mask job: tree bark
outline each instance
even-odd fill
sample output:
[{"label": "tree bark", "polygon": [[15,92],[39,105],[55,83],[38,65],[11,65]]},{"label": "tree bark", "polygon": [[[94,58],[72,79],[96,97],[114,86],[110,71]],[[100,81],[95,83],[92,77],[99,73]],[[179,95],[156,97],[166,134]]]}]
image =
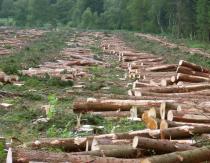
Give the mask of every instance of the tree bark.
[{"label": "tree bark", "polygon": [[13,149],[13,155],[14,155],[13,159],[14,163],[27,163],[30,161],[48,162],[53,163],[69,162],[76,163],[88,162],[101,163],[111,163],[109,162],[116,163],[139,163],[140,159],[120,159],[109,157],[101,157],[82,155],[74,155],[67,153],[57,153],[41,151],[17,149]]},{"label": "tree bark", "polygon": [[182,60],[180,60],[179,65],[180,66],[184,66],[194,70],[195,71],[206,73],[210,73],[210,70],[206,68],[204,68],[200,66],[186,61]]},{"label": "tree bark", "polygon": [[102,157],[107,157],[122,158],[126,159],[127,158],[136,158],[140,156],[141,156],[140,150],[134,149],[133,149],[130,147],[121,147],[120,149],[120,145],[118,149],[113,148],[115,149],[109,148],[111,149],[102,150],[90,151],[86,152],[70,153],[75,156],[76,155],[80,155],[78,156],[85,155],[95,156]]},{"label": "tree bark", "polygon": [[162,140],[154,139],[139,137],[134,137],[133,142],[133,148],[138,148],[145,149],[154,150],[158,153],[169,153],[177,151],[183,151],[195,149],[196,147],[191,146],[187,144],[183,144],[175,142],[171,142],[170,140]]},{"label": "tree bark", "polygon": [[146,69],[146,71],[161,72],[165,72],[176,71],[177,67],[177,65],[175,64],[171,64],[169,65],[162,65],[149,68]]},{"label": "tree bark", "polygon": [[[124,111],[130,111],[130,110],[132,106],[151,107],[159,107],[162,101],[163,100],[124,100],[108,99],[102,100],[104,99],[89,99],[85,100],[77,100],[74,104],[74,112],[85,112],[92,111],[96,112],[107,111],[119,111],[117,110]],[[173,103],[173,100],[169,100],[172,101]]]},{"label": "tree bark", "polygon": [[210,78],[209,78],[198,76],[191,75],[179,73],[177,75],[177,81],[180,81],[193,83],[208,82],[210,82]]},{"label": "tree bark", "polygon": [[108,111],[104,112],[91,112],[91,115],[99,116],[106,117],[104,118],[108,117],[113,118],[111,117],[116,118],[129,117],[130,116],[130,112],[128,111]]},{"label": "tree bark", "polygon": [[86,148],[86,142],[89,140],[86,138],[65,138],[61,139],[61,138],[56,139],[56,138],[51,139],[49,138],[50,139],[45,138],[47,139],[42,139],[35,141],[31,143],[25,144],[29,147],[33,149],[39,149],[47,147],[54,148],[59,148],[65,150],[63,151],[72,152],[84,151]]},{"label": "tree bark", "polygon": [[[191,137],[196,134],[210,133],[210,126],[206,126],[205,128],[201,126],[182,126],[180,127],[170,128],[162,130],[161,131],[159,136],[160,136],[165,139],[173,139],[186,138]],[[158,136],[157,134],[156,136]]]},{"label": "tree bark", "polygon": [[141,163],[197,163],[201,162],[210,161],[210,146],[206,146],[206,147],[199,148],[191,150],[179,152],[175,152],[173,153],[156,156],[150,157],[142,160]]},{"label": "tree bark", "polygon": [[209,115],[206,113],[200,113],[200,114],[196,112],[197,113],[189,112],[190,113],[183,111],[176,111],[174,110],[172,111],[173,110],[169,111],[167,116],[167,120],[172,121],[184,122],[195,123],[210,123],[210,115]]},{"label": "tree bark", "polygon": [[199,91],[203,90],[210,89],[210,84],[199,84],[195,85],[189,85],[181,87],[175,86],[155,88],[149,88],[135,89],[135,91],[144,92],[159,93],[187,93],[195,91]]},{"label": "tree bark", "polygon": [[178,67],[176,72],[179,73],[191,75],[205,77],[206,78],[210,78],[210,74],[196,71],[194,71],[190,68],[182,66],[180,66]]}]

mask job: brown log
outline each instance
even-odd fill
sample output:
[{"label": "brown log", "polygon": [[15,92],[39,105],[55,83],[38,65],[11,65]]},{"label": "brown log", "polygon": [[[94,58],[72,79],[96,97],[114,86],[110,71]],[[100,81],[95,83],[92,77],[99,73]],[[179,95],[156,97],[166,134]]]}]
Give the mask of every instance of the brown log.
[{"label": "brown log", "polygon": [[118,139],[132,139],[136,136],[146,137],[153,138],[155,134],[156,136],[158,132],[156,131],[158,130],[154,130],[146,129],[145,130],[133,131],[125,133],[119,133],[114,135],[113,138]]},{"label": "brown log", "polygon": [[140,152],[140,150],[135,149],[131,149],[133,148],[126,146],[128,147],[118,146],[117,150],[116,148],[112,149],[110,145],[110,148],[108,149],[99,150],[84,152],[70,153],[73,155],[77,155],[81,156],[82,155],[86,155],[102,157],[107,157],[122,158],[126,159],[127,158],[136,158],[142,155]]},{"label": "brown log", "polygon": [[149,115],[155,118],[158,117],[156,118],[160,118],[159,109],[158,107],[153,107],[149,109],[150,108],[140,107],[133,106],[130,111],[131,113],[131,117],[142,118],[142,115],[147,111],[149,111]]},{"label": "brown log", "polygon": [[[131,139],[119,139],[121,140],[117,139],[103,138],[100,139],[94,138],[91,145],[91,151],[104,150],[105,147],[107,151],[108,146],[109,147],[111,147],[111,149],[115,149],[119,147],[121,144],[123,148],[123,145],[126,145],[128,147],[130,144],[131,146]],[[115,146],[116,145],[118,146]]]},{"label": "brown log", "polygon": [[177,81],[181,81],[195,83],[206,82],[210,82],[210,78],[209,78],[198,76],[191,75],[179,73],[177,75]]},{"label": "brown log", "polygon": [[183,144],[175,142],[174,142],[167,140],[162,140],[141,137],[136,136],[138,137],[134,137],[133,141],[133,145],[132,146],[134,149],[137,148],[145,149],[154,150],[158,153],[168,153],[178,151],[183,151],[195,149],[196,147],[191,146],[187,144]]},{"label": "brown log", "polygon": [[74,155],[67,153],[57,153],[41,151],[17,149],[13,149],[13,153],[14,157],[13,158],[14,163],[27,163],[30,161],[48,162],[53,163],[69,162],[76,163],[88,162],[101,163],[110,163],[108,162],[117,163],[137,163],[141,160],[137,159],[120,159],[109,157],[100,157],[84,155]]},{"label": "brown log", "polygon": [[191,112],[187,113],[189,112],[170,110],[172,111],[169,111],[167,116],[167,120],[172,121],[184,122],[195,123],[210,123],[210,115],[205,114],[207,113],[201,113],[197,112],[195,113]]},{"label": "brown log", "polygon": [[162,130],[161,129],[160,135],[157,134],[156,136],[161,136],[162,138],[169,139],[174,139],[187,138],[192,136],[196,134],[210,133],[210,127],[208,126],[205,127],[205,128],[202,126],[182,126],[180,127],[170,128]]},{"label": "brown log", "polygon": [[176,127],[187,126],[204,127],[205,128],[206,127],[210,127],[210,124],[200,123],[191,123],[181,122],[171,121],[167,121],[168,126],[171,127]]},{"label": "brown log", "polygon": [[157,85],[147,83],[139,82],[134,82],[133,85],[133,89],[140,87],[157,87]]},{"label": "brown log", "polygon": [[191,85],[180,87],[174,86],[157,88],[146,88],[142,89],[138,90],[140,89],[135,89],[135,91],[149,92],[154,93],[186,93],[195,91],[199,91],[203,90],[210,89],[210,84],[198,84],[196,85]]},{"label": "brown log", "polygon": [[171,64],[169,65],[165,65],[157,66],[145,69],[148,71],[159,72],[165,72],[176,71],[177,67],[177,65],[175,64]]},{"label": "brown log", "polygon": [[91,112],[91,115],[99,116],[106,117],[117,117],[115,118],[129,117],[130,116],[130,112],[128,111],[107,111],[105,112]]},{"label": "brown log", "polygon": [[196,71],[194,71],[190,68],[182,66],[180,66],[178,67],[176,72],[179,73],[191,75],[205,77],[206,78],[210,78],[210,74]]},{"label": "brown log", "polygon": [[133,99],[133,98],[138,99],[163,99],[163,97],[168,100],[169,99],[173,99],[171,98],[175,99],[184,98],[182,97],[186,98],[197,99],[203,98],[201,99],[209,98],[210,94],[210,91],[208,90],[195,91],[182,93],[156,93],[144,91],[142,91],[138,89],[133,89],[135,90],[129,90],[129,93],[130,97],[128,98]]},{"label": "brown log", "polygon": [[194,70],[195,71],[206,73],[210,73],[210,70],[206,68],[204,68],[200,66],[186,61],[182,60],[180,60],[179,65],[180,66],[184,66]]},{"label": "brown log", "polygon": [[50,148],[59,148],[64,150],[65,151],[71,152],[84,151],[86,148],[86,143],[88,139],[86,138],[62,138],[64,139],[58,138],[59,139],[54,138],[52,139],[43,139],[37,140],[33,142],[27,144],[27,146],[33,149],[39,149],[47,147]]},{"label": "brown log", "polygon": [[[107,111],[118,111],[116,110],[125,111],[131,111],[129,110],[133,107],[132,106],[153,107],[159,107],[162,101],[163,100],[130,100],[104,99],[96,99],[90,98],[92,99],[82,100],[77,100],[74,104],[74,112],[85,112],[92,111],[96,112]],[[169,100],[172,101],[173,103],[173,100]]]},{"label": "brown log", "polygon": [[206,147],[199,148],[191,150],[179,152],[173,152],[173,153],[156,156],[150,157],[142,160],[141,163],[196,163],[210,161],[210,146],[206,146]]}]

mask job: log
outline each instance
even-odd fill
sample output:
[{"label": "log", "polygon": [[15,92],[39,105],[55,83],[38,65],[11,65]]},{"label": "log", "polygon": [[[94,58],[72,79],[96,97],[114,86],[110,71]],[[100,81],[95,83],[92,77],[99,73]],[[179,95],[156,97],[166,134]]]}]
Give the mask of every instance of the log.
[{"label": "log", "polygon": [[187,112],[171,110],[172,111],[169,111],[167,116],[167,120],[172,121],[184,122],[195,123],[210,123],[210,115],[206,115],[206,113],[202,113],[198,114],[200,113],[198,112],[194,114],[193,112],[187,113]]},{"label": "log", "polygon": [[180,127],[170,128],[162,130],[161,131],[159,136],[158,134],[155,136],[159,137],[160,136],[165,139],[176,139],[192,137],[193,135],[197,134],[210,133],[210,127],[208,126],[205,127],[205,128],[201,126],[182,126]]},{"label": "log", "polygon": [[142,163],[197,163],[201,162],[210,161],[210,146],[206,146],[206,147],[199,148],[191,150],[179,152],[173,152],[173,153],[156,156],[151,157],[143,159],[141,162]]},{"label": "log", "polygon": [[[96,112],[107,111],[119,111],[117,110],[124,111],[131,111],[129,110],[133,107],[132,106],[153,107],[159,107],[162,101],[163,100],[126,100],[108,99],[98,99],[90,98],[86,100],[77,100],[74,104],[74,112],[85,112],[92,111]],[[169,102],[172,101],[173,103],[173,100],[169,100]]]},{"label": "log", "polygon": [[174,127],[189,126],[202,127],[206,128],[204,127],[210,127],[210,124],[200,123],[190,123],[182,122],[170,121],[166,121],[169,127],[173,128]]},{"label": "log", "polygon": [[62,149],[67,152],[73,152],[84,151],[86,148],[86,142],[89,140],[86,138],[66,138],[60,139],[62,138],[55,138],[51,139],[43,139],[37,140],[33,142],[27,143],[26,146],[32,149],[39,149],[47,147],[50,148],[57,148]]},{"label": "log", "polygon": [[210,74],[196,71],[194,71],[190,68],[182,66],[180,66],[178,67],[176,72],[179,73],[191,75],[205,77],[206,78],[210,78]]},{"label": "log", "polygon": [[80,155],[78,156],[85,155],[95,156],[102,157],[107,157],[122,158],[126,159],[127,158],[136,158],[142,155],[139,150],[135,149],[133,149],[130,147],[120,147],[120,145],[117,149],[113,149],[110,147],[109,149],[105,150],[106,149],[102,150],[99,150],[84,152],[70,153],[75,156],[76,155]]},{"label": "log", "polygon": [[184,66],[189,68],[195,71],[206,73],[210,73],[210,70],[206,68],[204,68],[200,66],[186,61],[182,60],[180,60],[179,65],[180,66]]},{"label": "log", "polygon": [[84,155],[74,155],[67,153],[58,153],[42,151],[32,150],[17,149],[13,149],[14,156],[13,158],[14,163],[27,163],[30,161],[46,162],[55,163],[67,162],[78,163],[86,162],[103,163],[110,163],[108,162],[117,163],[137,163],[141,160],[137,159],[120,159],[109,157],[100,157]]},{"label": "log", "polygon": [[189,82],[194,83],[206,82],[210,82],[210,78],[209,78],[198,76],[191,75],[179,73],[177,75],[177,81]]},{"label": "log", "polygon": [[158,107],[154,108],[156,107],[149,108],[151,109],[143,107],[139,107],[133,106],[130,111],[131,111],[131,117],[142,118],[142,115],[147,111],[149,111],[149,115],[156,118],[156,117],[159,118],[160,118],[159,109]]},{"label": "log", "polygon": [[[127,148],[130,144],[131,146],[131,139],[118,139],[102,138],[100,139],[94,138],[91,145],[91,151],[105,150],[102,148],[105,147],[107,150],[108,146],[107,147],[103,145],[108,145],[110,146],[108,147],[113,147],[110,149],[115,149],[119,147],[117,146],[121,145],[127,145]],[[117,145],[116,148],[115,147],[114,145]]]},{"label": "log", "polygon": [[169,153],[179,151],[184,151],[189,150],[196,149],[196,147],[191,146],[187,144],[183,144],[175,142],[173,142],[169,140],[161,140],[148,138],[140,137],[136,136],[138,137],[134,137],[133,141],[133,145],[131,146],[135,149],[136,148],[152,150],[155,150],[155,152],[160,153]]},{"label": "log", "polygon": [[91,112],[91,115],[97,116],[101,116],[106,118],[107,117],[112,117],[115,118],[113,117],[117,118],[128,117],[130,116],[130,112],[128,111],[107,111],[105,112]]},{"label": "log", "polygon": [[144,92],[159,93],[187,93],[195,91],[199,91],[203,90],[210,89],[210,84],[198,84],[196,85],[189,85],[181,87],[174,86],[157,88],[146,88],[142,89],[138,90],[140,89],[135,89],[135,91]]},{"label": "log", "polygon": [[167,72],[176,71],[177,67],[177,65],[175,64],[171,64],[167,65],[164,65],[152,67],[151,68],[147,68],[146,71],[159,72]]}]

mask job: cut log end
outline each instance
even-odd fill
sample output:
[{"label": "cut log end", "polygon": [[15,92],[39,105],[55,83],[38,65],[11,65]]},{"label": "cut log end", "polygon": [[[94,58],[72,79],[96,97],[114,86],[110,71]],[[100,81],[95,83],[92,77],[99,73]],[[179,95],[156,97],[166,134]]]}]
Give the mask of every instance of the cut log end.
[{"label": "cut log end", "polygon": [[148,128],[154,130],[154,129],[158,129],[158,122],[156,121],[157,120],[151,117],[149,117],[148,120],[147,125],[146,123],[147,127]]},{"label": "cut log end", "polygon": [[135,150],[137,148],[138,144],[138,140],[139,140],[138,136],[135,136],[133,140],[133,142],[132,146]]},{"label": "cut log end", "polygon": [[168,121],[173,121],[173,112],[172,111],[168,111],[167,118]]}]

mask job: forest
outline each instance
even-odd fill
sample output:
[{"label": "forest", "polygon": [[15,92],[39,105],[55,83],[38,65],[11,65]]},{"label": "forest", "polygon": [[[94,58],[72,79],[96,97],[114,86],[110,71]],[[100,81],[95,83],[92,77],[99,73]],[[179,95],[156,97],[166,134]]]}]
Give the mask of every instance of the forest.
[{"label": "forest", "polygon": [[193,39],[197,39],[206,41],[210,40],[210,0],[130,0],[0,0],[1,9],[0,14],[1,19],[0,23],[4,25],[5,23],[11,25],[31,27],[53,27],[66,25],[72,27],[77,27],[89,29],[121,29],[145,32],[150,33],[167,33],[172,34],[177,37],[185,37]]}]

